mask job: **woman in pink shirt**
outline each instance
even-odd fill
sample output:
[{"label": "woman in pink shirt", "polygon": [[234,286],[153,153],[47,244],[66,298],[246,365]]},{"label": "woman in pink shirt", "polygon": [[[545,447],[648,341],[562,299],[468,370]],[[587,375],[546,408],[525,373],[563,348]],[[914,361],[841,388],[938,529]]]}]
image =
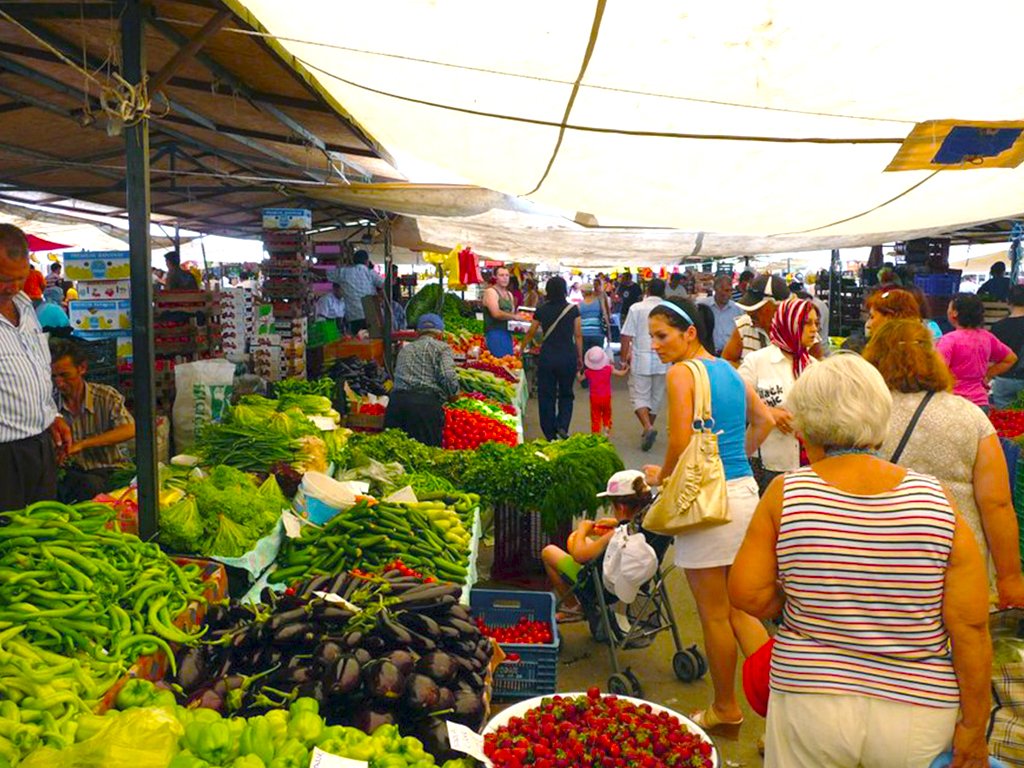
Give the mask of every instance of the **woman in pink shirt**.
[{"label": "woman in pink shirt", "polygon": [[984,303],[976,295],[962,294],[955,297],[948,306],[947,317],[956,330],[943,336],[936,344],[936,349],[946,362],[955,379],[954,392],[988,412],[988,381],[1011,369],[1016,363],[1018,358],[1015,352],[982,327],[984,323]]}]

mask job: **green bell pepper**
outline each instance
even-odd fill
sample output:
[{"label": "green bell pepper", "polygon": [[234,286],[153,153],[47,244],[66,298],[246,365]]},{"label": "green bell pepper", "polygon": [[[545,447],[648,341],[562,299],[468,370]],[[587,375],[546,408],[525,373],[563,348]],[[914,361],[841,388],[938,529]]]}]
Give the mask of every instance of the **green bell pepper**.
[{"label": "green bell pepper", "polygon": [[293,712],[288,724],[288,738],[296,739],[304,744],[307,748],[316,743],[324,727],[323,719],[316,713],[307,710],[296,713]]},{"label": "green bell pepper", "polygon": [[315,699],[311,697],[300,697],[293,702],[289,708],[289,713],[293,717],[303,712],[310,712],[319,715],[319,702]]},{"label": "green bell pepper", "polygon": [[147,706],[173,708],[177,707],[177,699],[173,691],[164,689],[157,689],[151,701]]},{"label": "green bell pepper", "polygon": [[126,681],[116,696],[114,704],[117,709],[122,710],[134,707],[143,707],[151,705],[157,693],[157,689],[150,681],[138,678],[133,678]]},{"label": "green bell pepper", "polygon": [[234,746],[231,731],[227,723],[223,721],[207,723],[193,721],[185,728],[185,746],[196,755],[205,760],[216,765],[220,765],[231,757]]},{"label": "green bell pepper", "polygon": [[289,739],[277,748],[275,757],[267,768],[308,768],[309,758],[309,752],[303,744],[297,740],[293,739]]},{"label": "green bell pepper", "polygon": [[210,764],[207,761],[195,756],[191,751],[185,750],[174,757],[166,768],[210,768]]},{"label": "green bell pepper", "polygon": [[412,763],[422,760],[427,756],[422,743],[417,739],[413,737],[404,737],[399,740],[394,752],[399,755],[403,756],[407,762]]},{"label": "green bell pepper", "polygon": [[284,710],[272,710],[263,715],[270,728],[275,749],[280,747],[288,738],[288,725],[289,713]]},{"label": "green bell pepper", "polygon": [[348,745],[345,752],[339,756],[346,757],[355,760],[367,762],[381,754],[385,754],[379,743],[370,738],[367,738],[361,742],[355,743]]},{"label": "green bell pepper", "polygon": [[317,746],[325,752],[343,757],[349,757],[349,751],[355,746],[367,741],[369,737],[361,731],[355,728],[343,726],[330,726],[323,729]]},{"label": "green bell pepper", "polygon": [[258,756],[254,754],[238,756],[231,764],[231,768],[266,768],[266,763]]},{"label": "green bell pepper", "polygon": [[380,725],[371,735],[371,739],[383,745],[384,752],[396,752],[402,738],[397,726],[393,725]]},{"label": "green bell pepper", "polygon": [[268,763],[273,759],[275,751],[274,735],[270,724],[265,716],[257,716],[249,719],[247,724],[239,739],[239,754],[243,756],[248,755],[257,755],[264,763]]},{"label": "green bell pepper", "polygon": [[372,760],[372,768],[408,768],[408,764],[405,758],[397,754],[386,754],[375,758]]}]

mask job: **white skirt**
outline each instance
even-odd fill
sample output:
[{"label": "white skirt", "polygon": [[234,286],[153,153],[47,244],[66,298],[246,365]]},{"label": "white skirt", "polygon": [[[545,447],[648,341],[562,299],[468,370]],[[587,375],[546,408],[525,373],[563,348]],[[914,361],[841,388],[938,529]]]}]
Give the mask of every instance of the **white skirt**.
[{"label": "white skirt", "polygon": [[751,476],[727,481],[727,492],[730,522],[697,530],[676,536],[674,561],[677,567],[693,569],[726,566],[731,565],[740,546],[759,500],[757,483]]}]

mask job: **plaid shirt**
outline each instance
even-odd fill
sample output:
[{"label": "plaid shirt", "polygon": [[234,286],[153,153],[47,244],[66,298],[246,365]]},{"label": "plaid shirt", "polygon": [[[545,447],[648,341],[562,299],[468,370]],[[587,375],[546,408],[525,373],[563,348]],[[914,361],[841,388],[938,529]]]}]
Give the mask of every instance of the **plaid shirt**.
[{"label": "plaid shirt", "polygon": [[[117,427],[134,423],[134,419],[125,406],[124,397],[115,388],[105,385],[85,382],[85,392],[81,409],[77,414],[72,414],[58,394],[58,404],[61,414],[70,425],[74,442],[107,432]],[[117,466],[126,462],[126,457],[120,445],[111,445],[103,447],[89,448],[72,457],[73,464],[86,471],[101,468]]]},{"label": "plaid shirt", "polygon": [[383,285],[383,279],[378,273],[361,264],[354,264],[340,268],[336,277],[340,281],[346,308],[346,317],[347,321],[360,320],[365,320],[365,314],[362,304],[362,297],[367,296],[373,296]]},{"label": "plaid shirt", "polygon": [[398,354],[395,370],[393,391],[428,391],[438,395],[443,400],[451,399],[459,390],[459,383],[455,368],[452,351],[448,344],[425,333],[417,339],[404,345]]}]

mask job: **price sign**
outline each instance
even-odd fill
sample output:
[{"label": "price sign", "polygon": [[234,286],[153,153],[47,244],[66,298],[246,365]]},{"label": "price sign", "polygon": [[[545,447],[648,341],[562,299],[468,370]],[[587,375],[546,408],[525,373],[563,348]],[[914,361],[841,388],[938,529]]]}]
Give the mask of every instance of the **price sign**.
[{"label": "price sign", "polygon": [[493,765],[484,753],[484,737],[464,725],[447,720],[447,727],[449,742],[452,749],[474,758],[482,762],[489,768]]},{"label": "price sign", "polygon": [[323,751],[314,747],[311,758],[310,764],[310,768],[368,768],[368,763],[334,755]]}]

